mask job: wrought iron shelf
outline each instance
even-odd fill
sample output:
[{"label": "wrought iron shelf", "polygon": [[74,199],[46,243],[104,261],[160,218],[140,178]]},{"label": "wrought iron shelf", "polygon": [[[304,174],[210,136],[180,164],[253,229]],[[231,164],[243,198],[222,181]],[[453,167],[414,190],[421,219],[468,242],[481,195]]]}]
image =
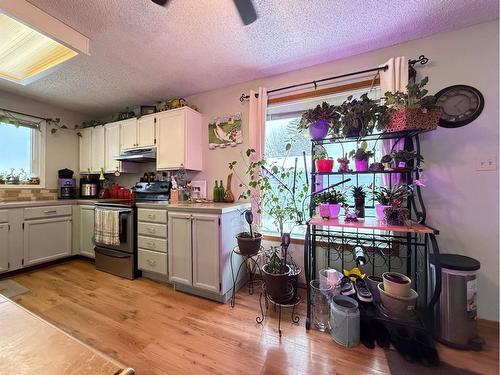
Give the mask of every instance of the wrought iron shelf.
[{"label": "wrought iron shelf", "polygon": [[390,174],[411,173],[416,173],[420,171],[417,169],[411,169],[407,168],[405,169],[396,169],[392,170],[376,171],[364,171],[360,172],[356,171],[340,172],[314,172],[311,174],[318,175],[359,175],[363,174],[367,175],[372,174]]},{"label": "wrought iron shelf", "polygon": [[319,145],[337,143],[349,143],[365,141],[373,141],[387,139],[397,139],[411,137],[413,137],[423,132],[420,130],[411,130],[407,131],[389,132],[369,134],[361,137],[350,137],[340,138],[336,137],[328,138],[313,140],[311,141],[313,145]]}]

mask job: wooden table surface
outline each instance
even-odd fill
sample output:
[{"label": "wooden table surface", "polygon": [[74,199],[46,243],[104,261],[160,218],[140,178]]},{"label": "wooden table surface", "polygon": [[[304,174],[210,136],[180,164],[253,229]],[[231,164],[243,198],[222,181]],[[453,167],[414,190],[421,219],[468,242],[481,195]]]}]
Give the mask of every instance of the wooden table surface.
[{"label": "wooden table surface", "polygon": [[87,374],[100,375],[121,374],[123,367],[119,363],[93,349],[49,323],[31,313],[12,301],[0,295],[0,374],[26,374],[49,375],[58,374]]}]

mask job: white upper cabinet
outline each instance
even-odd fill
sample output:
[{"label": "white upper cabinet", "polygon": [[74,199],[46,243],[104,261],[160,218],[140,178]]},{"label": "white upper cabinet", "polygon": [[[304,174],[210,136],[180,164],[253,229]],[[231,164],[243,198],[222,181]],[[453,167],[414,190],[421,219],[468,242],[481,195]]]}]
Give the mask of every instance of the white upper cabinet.
[{"label": "white upper cabinet", "polygon": [[92,128],[85,128],[80,131],[81,136],[80,139],[80,148],[79,152],[80,170],[81,173],[90,173],[91,169],[91,165],[92,145],[91,141],[92,133]]},{"label": "white upper cabinet", "polygon": [[156,118],[156,114],[154,115],[149,115],[141,117],[137,121],[137,143],[136,141],[138,147],[150,147],[156,145],[155,128]]},{"label": "white upper cabinet", "polygon": [[202,115],[188,107],[183,107],[177,109],[158,113],[156,114],[157,166],[157,170],[175,170],[183,167],[189,170],[202,170]]},{"label": "white upper cabinet", "polygon": [[121,142],[121,149],[127,149],[134,148],[138,146],[137,137],[137,118],[125,120],[120,122]]},{"label": "white upper cabinet", "polygon": [[92,152],[91,155],[91,172],[98,173],[105,168],[105,130],[104,126],[98,126],[93,128],[92,127],[91,138],[91,148]]},{"label": "white upper cabinet", "polygon": [[104,125],[105,131],[105,162],[104,169],[106,173],[113,173],[120,169],[120,162],[114,159],[115,157],[119,155],[121,150],[120,143],[120,122],[116,122]]}]

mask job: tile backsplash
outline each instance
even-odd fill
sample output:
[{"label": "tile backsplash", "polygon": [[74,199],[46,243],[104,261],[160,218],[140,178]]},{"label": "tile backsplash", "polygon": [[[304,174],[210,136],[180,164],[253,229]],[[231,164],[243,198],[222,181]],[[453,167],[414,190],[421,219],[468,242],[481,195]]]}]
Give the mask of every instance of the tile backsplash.
[{"label": "tile backsplash", "polygon": [[15,188],[2,188],[0,185],[0,201],[28,201],[49,200],[53,200],[57,199],[57,189],[39,189],[21,188],[17,189]]}]

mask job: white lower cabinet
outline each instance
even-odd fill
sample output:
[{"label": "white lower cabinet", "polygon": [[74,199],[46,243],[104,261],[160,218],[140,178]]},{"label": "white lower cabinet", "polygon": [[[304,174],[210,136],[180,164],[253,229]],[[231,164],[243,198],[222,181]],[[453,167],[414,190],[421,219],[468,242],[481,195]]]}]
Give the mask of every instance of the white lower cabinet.
[{"label": "white lower cabinet", "polygon": [[71,255],[72,239],[72,221],[71,217],[57,217],[55,218],[49,218],[30,220],[24,221],[24,241],[23,245],[24,249],[24,266],[29,266]]},{"label": "white lower cabinet", "polygon": [[166,210],[162,209],[154,209],[138,208],[138,268],[143,271],[152,272],[165,276],[168,274],[167,261],[167,217]]},{"label": "white lower cabinet", "polygon": [[211,214],[194,214],[174,212],[169,212],[168,218],[169,226],[169,278],[171,282],[187,285],[200,289],[215,293],[219,293],[221,289],[220,280],[220,232],[219,228],[220,216]]},{"label": "white lower cabinet", "polygon": [[95,253],[94,246],[95,248],[94,237],[94,227],[95,219],[94,215],[95,207],[88,205],[81,205],[80,208],[80,254],[91,258],[95,258]]},{"label": "white lower cabinet", "polygon": [[8,223],[0,223],[0,272],[4,272],[9,270],[9,235],[10,227]]}]

